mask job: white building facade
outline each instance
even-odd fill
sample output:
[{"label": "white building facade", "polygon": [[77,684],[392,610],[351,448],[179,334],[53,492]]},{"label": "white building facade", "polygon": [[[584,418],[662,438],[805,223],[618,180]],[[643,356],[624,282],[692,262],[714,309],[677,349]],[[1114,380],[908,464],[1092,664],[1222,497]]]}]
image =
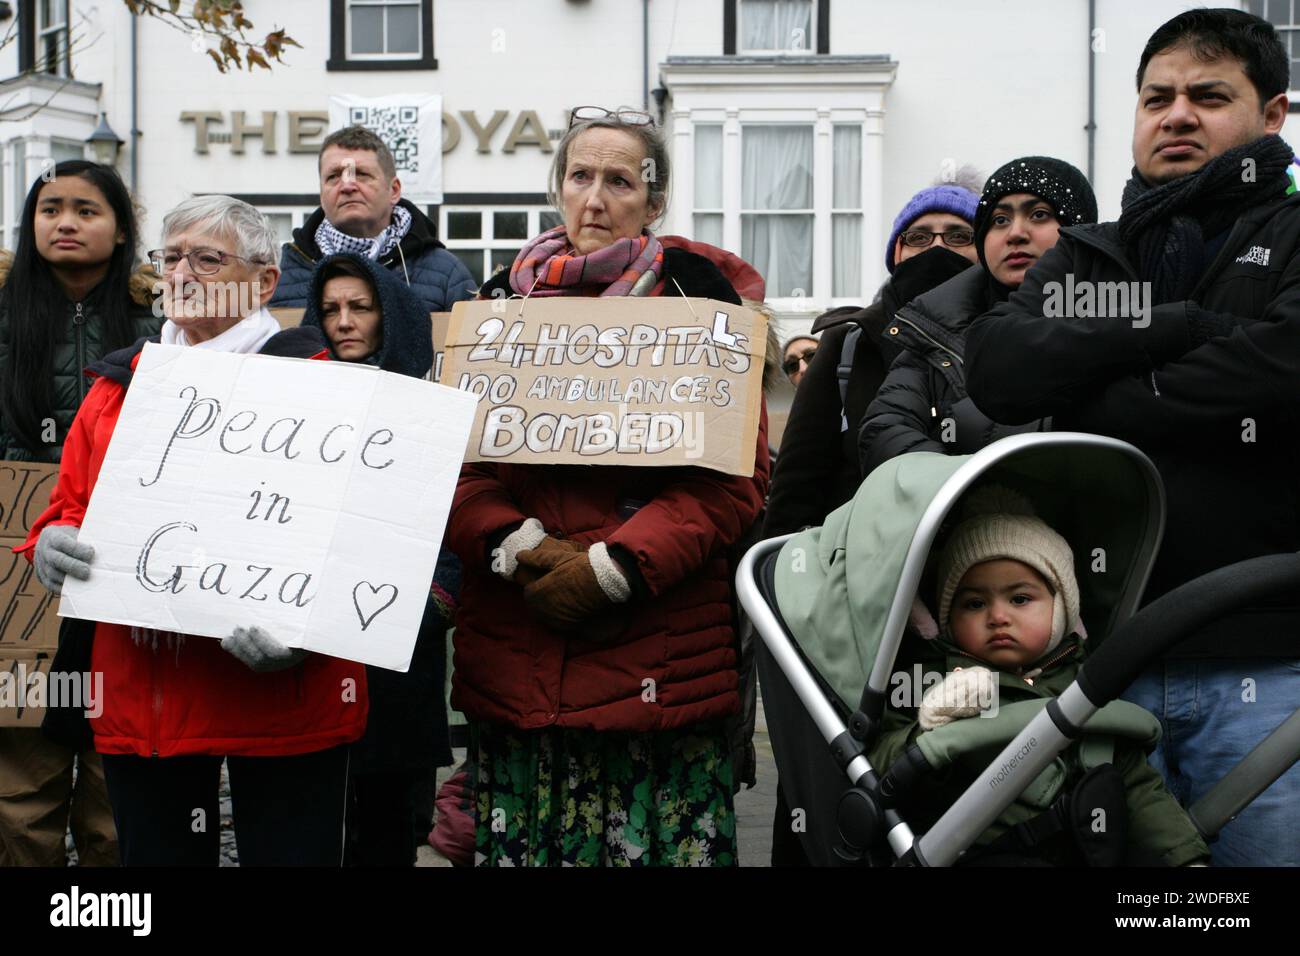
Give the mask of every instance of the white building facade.
[{"label": "white building facade", "polygon": [[[0,78],[0,230],[11,249],[25,192],[51,161],[92,153],[87,141],[102,117],[124,142],[115,162],[143,208],[144,248],[156,242],[162,213],[189,194],[222,192],[240,196],[267,212],[284,238],[317,206],[316,156],[333,94],[439,93],[443,103],[443,203],[427,207],[443,239],[479,279],[512,260],[523,242],[556,219],[545,198],[548,169],[572,106],[646,107],[660,119],[671,142],[672,188],[663,230],[724,245],[761,269],[786,334],[803,328],[825,307],[869,302],[885,277],[884,246],[894,215],[913,192],[969,164],[986,175],[1007,159],[1026,153],[1055,155],[1091,172],[1104,218],[1115,216],[1129,169],[1135,69],[1145,39],[1158,24],[1193,4],[1178,0],[1044,0],[1030,4],[977,0],[244,0],[245,14],[262,34],[282,26],[298,42],[272,70],[217,72],[204,43],[151,18],[135,19],[120,0],[20,0],[0,4]],[[1289,46],[1300,33],[1287,1],[1252,0],[1244,5],[1278,23]]]}]

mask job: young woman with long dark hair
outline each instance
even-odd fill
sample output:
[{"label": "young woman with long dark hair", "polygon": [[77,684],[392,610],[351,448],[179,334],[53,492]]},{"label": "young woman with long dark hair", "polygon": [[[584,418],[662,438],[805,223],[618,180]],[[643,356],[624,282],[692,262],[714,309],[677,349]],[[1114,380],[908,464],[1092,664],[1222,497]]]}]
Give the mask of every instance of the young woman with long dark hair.
[{"label": "young woman with long dark hair", "polygon": [[[137,225],[130,193],[112,167],[77,160],[60,162],[33,184],[24,203],[16,252],[0,255],[0,459],[58,463],[69,428],[90,384],[82,370],[105,354],[158,331],[163,320],[151,310],[153,274],[146,266],[137,270]],[[79,754],[46,738],[38,728],[0,728],[0,865],[66,865],[65,833],[70,823],[81,865],[114,865],[117,861],[117,839],[99,757],[89,749]],[[73,766],[79,760],[74,784]]]}]

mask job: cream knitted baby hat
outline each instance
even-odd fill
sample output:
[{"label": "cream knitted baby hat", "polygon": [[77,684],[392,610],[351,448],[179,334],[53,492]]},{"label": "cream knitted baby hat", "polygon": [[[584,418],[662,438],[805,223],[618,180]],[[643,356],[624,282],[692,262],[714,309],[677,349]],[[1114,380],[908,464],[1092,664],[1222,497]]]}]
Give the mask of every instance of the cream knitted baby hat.
[{"label": "cream knitted baby hat", "polygon": [[1034,514],[1032,505],[1021,495],[1003,487],[991,486],[977,491],[969,497],[965,510],[966,517],[952,533],[940,556],[937,567],[938,596],[938,622],[941,633],[947,634],[953,597],[962,577],[974,565],[994,559],[1013,559],[1032,567],[1050,584],[1054,592],[1053,627],[1047,651],[1054,649],[1068,633],[1080,631],[1080,601],[1071,548],[1064,538]]}]

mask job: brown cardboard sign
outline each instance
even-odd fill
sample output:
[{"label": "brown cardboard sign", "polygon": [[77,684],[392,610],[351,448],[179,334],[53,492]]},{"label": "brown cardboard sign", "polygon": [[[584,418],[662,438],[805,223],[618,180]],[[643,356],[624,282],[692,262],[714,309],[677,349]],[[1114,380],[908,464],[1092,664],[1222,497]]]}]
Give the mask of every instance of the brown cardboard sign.
[{"label": "brown cardboard sign", "polygon": [[0,654],[0,727],[9,728],[16,727],[39,728],[43,718],[50,688],[49,672],[53,656],[52,652],[22,651],[6,651]]},{"label": "brown cardboard sign", "polygon": [[12,549],[23,543],[32,524],[47,506],[58,475],[58,465],[27,462],[0,462],[0,654],[7,654],[11,648],[50,649],[57,647],[59,623],[55,610],[56,598],[41,585],[27,559],[13,553]]},{"label": "brown cardboard sign", "polygon": [[[432,381],[438,382],[443,362],[450,312],[434,312],[430,314],[432,329],[432,336],[434,352],[434,360]],[[297,327],[301,322],[306,310],[299,308],[274,308],[269,310],[279,323],[283,329]]]},{"label": "brown cardboard sign", "polygon": [[744,477],[753,474],[760,406],[767,318],[744,307],[709,299],[668,297],[555,297],[482,300],[455,304],[447,334],[443,383],[478,395],[479,408],[465,461],[509,461],[518,463],[659,466],[694,465]]}]

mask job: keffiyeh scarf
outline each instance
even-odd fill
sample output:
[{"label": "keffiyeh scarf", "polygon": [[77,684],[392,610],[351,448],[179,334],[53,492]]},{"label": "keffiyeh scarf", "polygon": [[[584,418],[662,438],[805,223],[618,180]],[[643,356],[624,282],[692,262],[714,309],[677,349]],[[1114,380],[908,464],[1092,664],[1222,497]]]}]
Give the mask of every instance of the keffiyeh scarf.
[{"label": "keffiyeh scarf", "polygon": [[350,253],[375,260],[387,254],[400,243],[409,230],[412,220],[410,212],[399,204],[392,208],[392,222],[375,238],[360,238],[346,235],[325,218],[315,232],[315,241],[324,256],[340,253]]}]

